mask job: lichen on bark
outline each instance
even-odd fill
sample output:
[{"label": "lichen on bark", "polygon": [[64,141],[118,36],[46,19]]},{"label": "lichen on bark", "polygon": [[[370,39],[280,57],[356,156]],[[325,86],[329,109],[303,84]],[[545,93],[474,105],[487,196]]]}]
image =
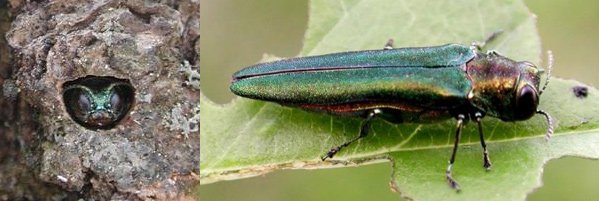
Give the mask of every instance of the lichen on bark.
[{"label": "lichen on bark", "polygon": [[[6,157],[24,163],[28,173],[14,175],[27,175],[37,182],[54,184],[48,186],[46,191],[26,190],[22,194],[7,191],[11,197],[48,198],[36,196],[81,197],[100,199],[172,199],[183,198],[185,189],[198,182],[199,166],[199,130],[194,128],[200,122],[192,120],[199,112],[195,108],[199,103],[199,91],[190,84],[190,71],[199,73],[199,53],[196,49],[199,38],[199,1],[143,1],[139,0],[85,1],[66,0],[62,1],[10,1],[11,11],[14,18],[6,35],[7,42],[11,49],[12,65],[0,66],[2,74],[1,83],[9,83],[2,89],[11,93],[5,93],[0,104],[11,108],[11,112],[2,112],[3,122],[11,126],[0,130],[9,134],[19,150],[14,154]],[[94,130],[86,128],[73,121],[67,112],[62,96],[63,83],[91,75],[96,76],[106,76],[128,80],[135,89],[134,105],[129,114],[112,129],[104,130]],[[177,118],[186,118],[187,129],[173,129],[181,119],[171,120],[174,109],[178,112]],[[16,97],[8,97],[16,89]]]}]

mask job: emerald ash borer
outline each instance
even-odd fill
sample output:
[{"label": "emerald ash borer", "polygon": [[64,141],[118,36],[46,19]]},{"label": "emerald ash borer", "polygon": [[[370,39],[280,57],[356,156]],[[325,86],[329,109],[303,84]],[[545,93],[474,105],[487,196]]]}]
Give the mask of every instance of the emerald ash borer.
[{"label": "emerald ash borer", "polygon": [[[314,111],[321,111],[333,114],[364,117],[359,136],[331,149],[321,159],[332,158],[337,152],[359,139],[367,136],[372,119],[378,117],[393,123],[434,123],[451,117],[457,120],[453,149],[446,172],[446,179],[451,187],[459,190],[459,185],[451,176],[462,128],[467,121],[472,120],[477,123],[483,152],[483,167],[489,169],[491,164],[484,139],[481,119],[487,115],[509,122],[527,120],[535,114],[542,114],[548,122],[547,139],[553,134],[552,119],[548,113],[538,109],[539,97],[548,83],[549,74],[542,89],[539,88],[540,78],[543,71],[530,62],[524,61],[518,62],[501,55],[494,51],[482,52],[482,45],[467,46],[456,44],[428,47],[393,48],[391,39],[384,49],[336,53],[324,55],[294,58],[259,64],[242,69],[233,75],[230,90],[237,95],[249,98],[275,102],[283,105],[297,107]],[[549,51],[549,70],[551,70],[552,57]]]},{"label": "emerald ash borer", "polygon": [[84,127],[92,130],[103,129],[111,129],[120,121],[124,118],[131,108],[134,100],[134,89],[128,81],[112,77],[102,76],[86,76],[86,77],[67,82],[63,86],[63,100],[66,110],[73,120]]}]

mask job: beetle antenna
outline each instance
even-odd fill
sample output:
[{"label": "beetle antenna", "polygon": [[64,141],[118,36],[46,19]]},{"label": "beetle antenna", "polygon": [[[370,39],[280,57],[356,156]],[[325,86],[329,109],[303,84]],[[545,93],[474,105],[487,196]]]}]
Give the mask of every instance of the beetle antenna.
[{"label": "beetle antenna", "polygon": [[547,51],[548,59],[548,69],[546,79],[543,88],[540,90],[539,95],[540,96],[546,88],[547,84],[548,85],[551,75],[551,73],[553,65],[554,60],[553,55],[551,50],[549,50]]},{"label": "beetle antenna", "polygon": [[537,110],[536,113],[545,116],[548,124],[548,129],[545,135],[545,139],[548,140],[550,139],[554,132],[553,120],[551,116],[546,112],[542,110]]}]

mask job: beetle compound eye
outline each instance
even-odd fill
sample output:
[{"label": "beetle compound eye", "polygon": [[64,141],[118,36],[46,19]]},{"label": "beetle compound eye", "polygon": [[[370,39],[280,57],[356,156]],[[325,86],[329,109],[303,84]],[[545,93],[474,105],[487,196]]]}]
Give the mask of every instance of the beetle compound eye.
[{"label": "beetle compound eye", "polygon": [[530,85],[526,85],[520,89],[519,92],[516,97],[516,100],[515,105],[516,103],[515,118],[517,120],[524,120],[528,119],[534,115],[536,111],[536,109],[538,105],[538,98],[536,90],[531,86]]},{"label": "beetle compound eye", "polygon": [[121,98],[120,100],[119,94],[113,91],[111,95],[110,104],[111,107],[115,108],[119,108],[121,103]]},{"label": "beetle compound eye", "polygon": [[68,112],[70,115],[79,119],[86,119],[89,114],[92,110],[93,106],[92,105],[91,94],[84,88],[77,87],[73,87],[66,90],[63,95],[64,102]]},{"label": "beetle compound eye", "polygon": [[75,108],[82,111],[89,112],[92,108],[91,101],[89,95],[84,93],[80,93],[82,94],[79,94],[79,98],[77,103],[78,108]]},{"label": "beetle compound eye", "polygon": [[134,89],[128,81],[111,77],[89,76],[82,78],[67,82],[63,86],[63,99],[65,106],[67,112],[75,122],[89,129],[110,129],[115,127],[126,115],[132,107],[134,99]]},{"label": "beetle compound eye", "polygon": [[113,86],[111,90],[110,101],[110,107],[113,112],[117,114],[125,114],[128,112],[131,107],[133,100],[133,95],[134,93],[132,87],[129,85],[116,84],[118,85]]}]

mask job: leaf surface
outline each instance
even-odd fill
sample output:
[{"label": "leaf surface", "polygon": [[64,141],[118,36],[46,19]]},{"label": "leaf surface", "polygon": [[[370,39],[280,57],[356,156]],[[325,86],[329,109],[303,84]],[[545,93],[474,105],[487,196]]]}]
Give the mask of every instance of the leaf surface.
[{"label": "leaf surface", "polygon": [[[553,78],[541,98],[540,108],[551,114],[556,122],[556,134],[547,142],[543,137],[548,127],[542,116],[538,115],[526,121],[511,123],[488,117],[483,120],[484,131],[493,165],[492,170],[486,172],[482,166],[482,156],[476,124],[466,124],[453,173],[463,189],[461,193],[457,193],[446,185],[444,174],[451,151],[455,126],[455,120],[426,124],[394,124],[379,120],[374,121],[369,136],[347,147],[332,160],[321,162],[319,158],[331,148],[357,136],[361,119],[309,112],[272,103],[241,98],[224,105],[216,105],[205,97],[201,96],[201,144],[200,177],[203,184],[258,175],[279,169],[342,167],[370,163],[389,161],[393,164],[392,186],[401,191],[402,196],[418,200],[461,200],[470,199],[499,200],[523,200],[540,182],[543,166],[548,160],[570,155],[599,159],[599,97],[596,89],[590,87],[586,98],[575,97],[571,87],[585,85],[576,81]],[[449,1],[342,0],[338,1],[312,1],[308,29],[306,33],[302,55],[316,55],[335,52],[372,49],[381,49],[389,38],[394,38],[396,47],[429,46],[450,43],[468,44],[482,41],[494,32],[502,31],[498,38],[485,46],[515,60],[524,60],[540,64],[541,47],[535,25],[534,17],[521,1]]]}]

